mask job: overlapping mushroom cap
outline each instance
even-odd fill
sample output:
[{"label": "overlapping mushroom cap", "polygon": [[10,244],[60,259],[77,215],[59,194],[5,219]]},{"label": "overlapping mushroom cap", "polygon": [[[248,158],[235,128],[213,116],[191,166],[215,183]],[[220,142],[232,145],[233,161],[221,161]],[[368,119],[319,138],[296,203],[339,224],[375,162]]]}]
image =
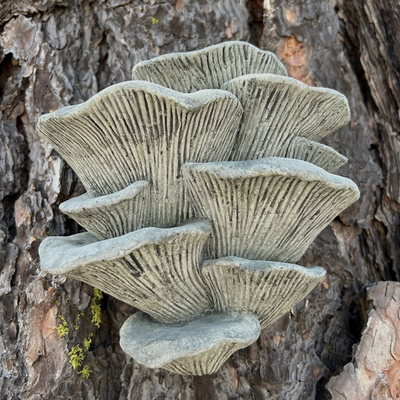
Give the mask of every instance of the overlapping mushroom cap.
[{"label": "overlapping mushroom cap", "polygon": [[[194,216],[182,179],[182,165],[187,162],[204,162],[246,160],[268,157],[289,157],[312,162],[330,171],[342,165],[346,159],[332,149],[315,142],[347,123],[350,115],[346,98],[334,90],[322,88],[313,88],[286,76],[285,69],[272,53],[262,51],[251,45],[239,42],[231,42],[194,52],[163,56],[139,64],[134,68],[133,77],[150,81],[128,81],[109,87],[82,104],[71,106],[41,117],[38,124],[38,134],[50,142],[78,174],[91,197],[110,195],[121,205],[114,210],[127,206],[119,202],[120,190],[132,209],[122,230],[108,221],[106,233],[96,229],[92,232],[100,238],[117,236],[145,226],[169,227],[176,226]],[[92,206],[98,210],[102,202],[110,202],[110,198],[88,204],[87,196],[75,201],[74,207],[62,206],[65,213],[77,219],[91,232],[93,221]],[[146,180],[150,186],[138,197],[131,191],[130,201],[126,196],[126,187]],[[85,212],[76,213],[78,202],[85,200]]]},{"label": "overlapping mushroom cap", "polygon": [[[350,116],[347,98],[332,89],[313,88],[286,76],[285,68],[274,55],[243,42],[228,42],[195,52],[171,54],[140,63],[133,70],[133,80],[109,87],[86,102],[40,117],[38,133],[55,147],[77,173],[89,193],[61,204],[61,210],[76,220],[90,232],[69,237],[45,239],[39,250],[43,269],[51,273],[63,273],[91,284],[145,312],[128,320],[121,331],[123,349],[149,367],[161,366],[179,373],[201,374],[214,372],[236,350],[257,339],[260,327],[268,325],[308,294],[324,275],[323,268],[308,269],[288,263],[296,262],[319,232],[339,213],[358,198],[359,192],[354,183],[331,173],[344,164],[348,159],[317,141],[348,123]],[[168,350],[168,358],[158,352],[173,337],[180,351]]]},{"label": "overlapping mushroom cap", "polygon": [[142,80],[155,83],[183,93],[190,93],[205,89],[220,89],[224,83],[241,76],[252,74],[274,74],[287,76],[286,69],[273,53],[261,50],[252,45],[242,42],[232,41],[208,47],[202,50],[164,55],[139,63],[132,70],[132,80]]},{"label": "overlapping mushroom cap", "polygon": [[177,324],[162,325],[156,323],[142,313],[137,313],[128,319],[123,326],[120,333],[121,337],[121,345],[124,351],[146,366],[153,368],[162,367],[177,373],[199,375],[210,374],[216,371],[226,360],[232,354],[237,350],[245,347],[257,340],[260,333],[260,323],[255,315],[237,312],[213,313],[190,321]]},{"label": "overlapping mushroom cap", "polygon": [[51,143],[69,163],[81,179],[86,189],[95,196],[115,194],[135,182],[145,180],[150,184],[146,200],[147,206],[144,211],[143,225],[163,227],[175,226],[192,216],[182,183],[181,168],[186,161],[208,162],[227,159],[234,146],[236,134],[242,114],[242,106],[236,97],[227,91],[215,90],[206,90],[190,94],[184,94],[151,83],[139,81],[130,81],[112,86],[102,91],[86,102],[76,106],[71,106],[41,117],[38,124],[38,134]]}]

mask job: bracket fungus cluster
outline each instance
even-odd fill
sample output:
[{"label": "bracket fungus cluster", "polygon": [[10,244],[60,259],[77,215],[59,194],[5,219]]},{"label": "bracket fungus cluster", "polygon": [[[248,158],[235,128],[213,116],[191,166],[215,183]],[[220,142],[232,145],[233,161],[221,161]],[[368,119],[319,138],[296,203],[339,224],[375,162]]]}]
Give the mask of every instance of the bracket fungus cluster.
[{"label": "bracket fungus cluster", "polygon": [[217,370],[233,352],[257,340],[260,330],[288,311],[317,285],[326,272],[321,267],[305,268],[295,264],[318,234],[337,215],[360,196],[354,182],[331,173],[347,162],[346,158],[317,141],[348,123],[350,116],[346,97],[333,90],[309,86],[286,76],[285,68],[274,55],[243,42],[228,42],[198,51],[165,55],[138,64],[133,68],[132,80],[109,87],[82,104],[41,116],[37,132],[58,151],[77,173],[87,190],[87,194],[65,201],[59,208],[89,231],[67,237],[49,237],[40,246],[41,268],[51,274],[64,274],[94,286],[139,309],[121,328],[121,345],[125,352],[144,365],[153,368],[161,367],[182,374],[209,374]]}]

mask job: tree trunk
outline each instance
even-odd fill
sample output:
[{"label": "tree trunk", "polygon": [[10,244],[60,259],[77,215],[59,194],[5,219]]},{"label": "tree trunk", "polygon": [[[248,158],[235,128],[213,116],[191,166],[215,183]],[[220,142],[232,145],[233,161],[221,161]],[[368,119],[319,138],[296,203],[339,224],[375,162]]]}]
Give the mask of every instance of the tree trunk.
[{"label": "tree trunk", "polygon": [[[3,0],[0,9],[0,100],[1,108],[0,137],[3,150],[0,154],[0,243],[0,399],[181,399],[329,399],[326,382],[352,360],[352,346],[360,340],[368,309],[365,289],[376,281],[400,279],[400,218],[399,153],[400,53],[395,51],[400,31],[400,5],[393,0],[264,0],[181,0],[166,2],[155,0],[40,0],[33,2],[22,0]],[[35,126],[41,114],[84,101],[106,86],[129,79],[132,67],[138,62],[165,53],[197,49],[227,40],[245,40],[276,53],[287,67],[290,75],[312,85],[333,88],[348,96],[353,122],[324,141],[350,159],[340,174],[353,179],[360,187],[362,198],[327,227],[300,261],[299,265],[324,267],[328,272],[323,282],[294,310],[263,331],[259,340],[248,348],[238,352],[214,375],[194,378],[145,368],[126,356],[119,346],[118,331],[125,319],[134,312],[132,308],[106,295],[101,300],[95,297],[91,287],[62,276],[54,277],[40,273],[38,245],[48,235],[71,235],[81,228],[59,212],[58,205],[74,195],[84,193],[84,188],[74,173],[53,149],[37,138]],[[72,356],[78,345],[85,357],[81,367],[74,369]],[[101,325],[95,324],[96,308],[101,305]]]},{"label": "tree trunk", "polygon": [[368,299],[373,301],[373,307],[370,312],[367,326],[363,331],[361,340],[357,347],[354,363],[350,363],[346,365],[340,375],[332,378],[327,385],[333,400],[374,399],[398,399],[400,395],[400,341],[398,337],[400,329],[399,307],[400,297],[400,282],[380,282],[375,286],[370,287],[368,291]]}]

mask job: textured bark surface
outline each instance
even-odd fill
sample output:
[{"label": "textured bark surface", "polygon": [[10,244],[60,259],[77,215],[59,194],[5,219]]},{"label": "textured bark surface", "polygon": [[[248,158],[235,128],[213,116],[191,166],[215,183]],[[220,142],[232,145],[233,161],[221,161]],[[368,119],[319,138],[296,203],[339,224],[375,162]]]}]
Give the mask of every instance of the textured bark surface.
[{"label": "textured bark surface", "polygon": [[376,286],[371,287],[368,293],[368,299],[373,301],[373,308],[370,312],[367,325],[362,334],[361,340],[357,348],[354,364],[350,363],[345,366],[343,372],[337,377],[332,378],[327,386],[334,400],[369,399],[400,399],[400,339],[399,335],[400,329],[399,307],[400,297],[400,284],[395,282],[381,282]]},{"label": "textured bark surface", "polygon": [[[3,0],[0,9],[0,142],[0,200],[0,394],[1,399],[181,399],[330,399],[325,386],[330,377],[339,373],[352,357],[352,346],[359,341],[367,312],[366,287],[379,280],[397,280],[400,275],[400,221],[399,150],[400,54],[394,50],[400,35],[400,5],[393,0],[265,0],[180,0],[168,2],[155,0],[64,1],[60,0]],[[328,271],[327,278],[294,310],[263,331],[259,340],[249,348],[239,351],[214,375],[194,378],[175,375],[162,370],[149,370],[132,361],[120,350],[118,333],[120,326],[133,311],[130,307],[106,295],[99,303],[90,287],[76,281],[40,274],[37,248],[47,235],[69,235],[79,231],[78,225],[58,212],[59,203],[85,190],[72,171],[51,148],[36,137],[35,126],[40,115],[67,105],[82,102],[106,86],[129,79],[132,66],[142,60],[170,52],[198,49],[225,40],[248,40],[264,49],[274,51],[285,64],[290,75],[309,84],[337,89],[348,97],[352,113],[352,123],[324,140],[351,160],[339,173],[353,179],[361,189],[361,199],[324,230],[298,264],[306,266],[320,265]],[[77,374],[83,366],[74,371],[68,353],[78,345],[83,347],[85,337],[92,340],[83,362],[92,372],[87,380]],[[92,321],[100,304],[102,322],[98,328]],[[68,333],[62,338],[53,327],[68,326]]]}]

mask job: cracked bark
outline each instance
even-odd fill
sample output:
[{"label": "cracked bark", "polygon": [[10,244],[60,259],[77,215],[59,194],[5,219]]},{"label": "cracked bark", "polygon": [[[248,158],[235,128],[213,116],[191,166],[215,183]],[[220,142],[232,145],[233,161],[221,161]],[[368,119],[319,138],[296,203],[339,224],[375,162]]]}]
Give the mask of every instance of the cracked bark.
[{"label": "cracked bark", "polygon": [[400,365],[399,361],[400,341],[398,334],[400,327],[399,309],[400,295],[400,282],[379,282],[376,286],[372,286],[368,291],[368,299],[374,303],[369,315],[368,322],[356,351],[354,363],[347,364],[340,375],[331,379],[327,386],[334,400],[361,399],[400,399]]},{"label": "cracked bark", "polygon": [[[181,0],[170,2],[154,0],[103,0],[87,1],[41,0],[33,2],[3,0],[0,10],[0,140],[3,150],[0,154],[0,350],[0,398],[9,399],[324,399],[330,398],[325,386],[332,375],[337,375],[352,358],[352,346],[360,340],[368,308],[365,288],[380,280],[398,280],[400,275],[399,138],[399,53],[394,51],[400,32],[400,7],[394,0],[320,0],[270,0],[263,3],[257,0]],[[326,228],[299,263],[306,266],[319,265],[327,269],[327,278],[300,305],[263,332],[256,344],[237,353],[213,376],[200,378],[182,377],[160,370],[148,370],[125,356],[118,344],[118,328],[132,312],[131,308],[106,295],[102,301],[102,322],[99,329],[92,322],[91,306],[92,288],[72,280],[41,275],[37,251],[40,242],[47,235],[69,235],[79,231],[77,224],[60,214],[58,204],[72,196],[85,191],[73,172],[50,147],[38,140],[35,131],[36,120],[42,113],[84,101],[106,86],[128,79],[133,64],[160,54],[201,48],[226,40],[248,40],[276,53],[286,65],[290,75],[310,84],[336,89],[348,97],[352,112],[352,123],[324,141],[349,158],[349,163],[340,173],[356,181],[362,192],[361,199]],[[71,366],[68,351],[91,335],[92,343],[84,361],[93,373],[83,380]],[[63,316],[69,327],[69,334],[61,339],[54,328],[62,322]]]}]

